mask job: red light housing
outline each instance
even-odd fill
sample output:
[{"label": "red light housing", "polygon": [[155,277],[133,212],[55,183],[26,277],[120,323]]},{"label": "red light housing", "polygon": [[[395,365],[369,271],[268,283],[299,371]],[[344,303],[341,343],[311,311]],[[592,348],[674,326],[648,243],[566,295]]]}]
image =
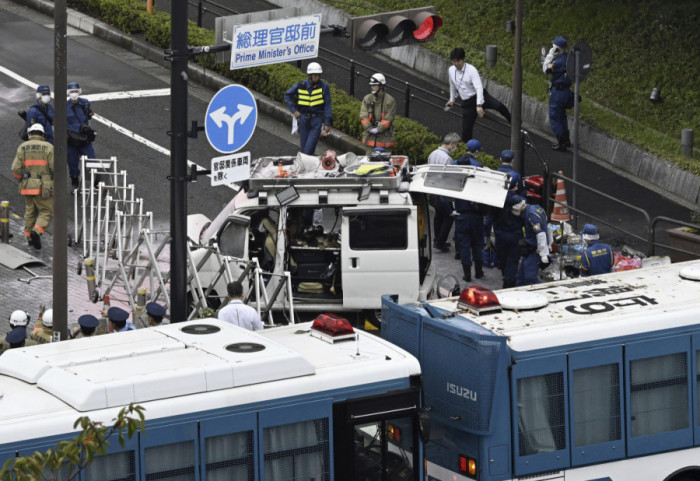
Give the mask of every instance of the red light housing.
[{"label": "red light housing", "polygon": [[311,335],[319,338],[331,343],[342,340],[355,339],[355,334],[354,329],[348,320],[334,314],[320,314],[314,321],[311,327]]},{"label": "red light housing", "polygon": [[469,457],[463,455],[459,455],[458,464],[460,473],[465,475],[471,478],[476,479],[476,460]]},{"label": "red light housing", "polygon": [[458,301],[458,308],[472,312],[478,315],[486,313],[501,312],[501,307],[497,297],[492,291],[478,286],[472,286],[462,291]]},{"label": "red light housing", "polygon": [[413,33],[414,38],[419,41],[426,41],[432,39],[439,27],[443,26],[443,22],[440,16],[426,13],[427,14],[421,14],[416,18],[416,22],[420,21]]}]

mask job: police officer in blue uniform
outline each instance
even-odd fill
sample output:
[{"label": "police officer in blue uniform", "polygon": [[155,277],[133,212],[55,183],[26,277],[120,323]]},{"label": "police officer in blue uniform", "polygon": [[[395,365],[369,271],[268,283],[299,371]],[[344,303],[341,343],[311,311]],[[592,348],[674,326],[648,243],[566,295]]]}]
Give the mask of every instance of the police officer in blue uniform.
[{"label": "police officer in blue uniform", "polygon": [[146,306],[146,314],[147,312],[149,326],[158,326],[162,324],[163,318],[166,313],[166,308],[155,302],[149,302]]},{"label": "police officer in blue uniform", "polygon": [[67,158],[71,183],[74,190],[78,188],[80,176],[79,161],[80,157],[84,154],[88,158],[95,158],[96,156],[92,143],[95,138],[94,132],[90,126],[89,122],[94,113],[91,108],[91,104],[89,100],[80,97],[82,91],[78,82],[70,82],[67,87],[67,91],[69,98],[67,101],[67,123],[68,135]]},{"label": "police officer in blue uniform", "polygon": [[54,132],[53,128],[54,118],[54,107],[50,104],[51,100],[51,91],[49,85],[38,85],[36,92],[36,103],[30,107],[27,113],[26,122],[27,128],[34,124],[41,124],[44,129],[44,140],[52,144],[54,143]]},{"label": "police officer in blue uniform", "polygon": [[566,111],[573,102],[573,93],[571,89],[571,80],[568,76],[566,68],[567,64],[567,40],[562,36],[557,36],[552,42],[553,46],[545,58],[543,65],[544,74],[551,74],[551,86],[549,102],[549,117],[552,130],[558,141],[550,146],[553,150],[564,151],[571,146]]},{"label": "police officer in blue uniform", "polygon": [[513,169],[512,164],[514,157],[514,151],[507,149],[501,152],[500,157],[501,163],[497,170],[497,171],[506,173],[510,175],[512,180],[511,181],[510,188],[512,189],[514,184],[515,186],[516,192],[518,195],[522,195],[521,179],[521,175],[517,171]]},{"label": "police officer in blue uniform", "polygon": [[[471,272],[472,263],[474,267],[474,274],[477,279],[483,278],[483,251],[485,243],[484,236],[484,205],[474,202],[460,199],[456,199],[454,203],[456,214],[454,222],[454,238],[456,250],[461,260],[464,275],[463,279],[468,282],[472,281]],[[478,167],[482,167],[481,163],[476,160],[475,154],[482,149],[479,141],[473,138],[467,142],[467,153],[453,162],[453,165],[464,165]]]},{"label": "police officer in blue uniform", "polygon": [[512,206],[512,213],[521,217],[524,223],[525,235],[519,242],[520,254],[522,258],[516,276],[516,285],[520,286],[540,283],[538,276],[539,269],[548,267],[550,262],[550,247],[551,241],[545,212],[543,208],[537,205],[528,205],[524,198]]},{"label": "police officer in blue uniform", "polygon": [[87,337],[91,337],[98,334],[96,330],[99,324],[98,318],[90,314],[86,314],[79,317],[78,322],[78,327],[73,330],[70,335],[70,339],[73,339]]},{"label": "police officer in blue uniform", "polygon": [[520,257],[518,243],[523,237],[523,221],[521,217],[513,214],[512,206],[524,200],[521,196],[516,194],[516,182],[512,177],[509,192],[508,190],[503,208],[491,207],[485,219],[486,236],[489,238],[491,227],[493,227],[495,238],[495,249],[498,267],[503,275],[503,288],[516,287],[516,276]]},{"label": "police officer in blue uniform", "polygon": [[107,311],[107,315],[110,325],[110,331],[115,332],[123,332],[137,329],[134,327],[134,324],[128,322],[129,313],[125,310],[118,307],[112,307]]},{"label": "police officer in blue uniform", "polygon": [[590,224],[585,224],[581,232],[582,237],[586,242],[588,246],[583,252],[581,256],[581,265],[579,266],[580,276],[585,277],[591,275],[595,275],[608,273],[612,271],[614,259],[613,252],[611,246],[605,243],[599,242],[599,231],[596,225]]},{"label": "police officer in blue uniform", "polygon": [[329,85],[319,78],[323,71],[319,63],[311,62],[307,67],[308,79],[295,83],[284,95],[284,99],[294,117],[298,119],[298,124],[300,136],[300,145],[302,153],[314,156],[317,143],[322,129],[326,134],[330,131],[331,115],[331,97]]}]

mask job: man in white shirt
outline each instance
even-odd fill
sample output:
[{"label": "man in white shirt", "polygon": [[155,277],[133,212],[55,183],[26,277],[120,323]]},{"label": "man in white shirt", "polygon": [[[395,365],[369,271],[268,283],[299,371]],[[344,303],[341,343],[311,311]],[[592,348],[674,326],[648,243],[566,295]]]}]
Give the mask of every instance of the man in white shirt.
[{"label": "man in white shirt", "polygon": [[485,91],[478,72],[474,66],[465,62],[465,50],[459,46],[451,51],[450,58],[453,65],[449,68],[448,72],[450,87],[450,97],[445,107],[452,107],[458,94],[461,100],[462,116],[462,141],[467,142],[473,138],[473,127],[477,117],[483,117],[485,109],[496,109],[510,123],[511,118],[510,113],[504,105]]},{"label": "man in white shirt", "polygon": [[243,285],[238,281],[233,281],[227,285],[229,303],[218,312],[218,319],[252,331],[261,330],[264,328],[259,315],[255,309],[243,303]]}]

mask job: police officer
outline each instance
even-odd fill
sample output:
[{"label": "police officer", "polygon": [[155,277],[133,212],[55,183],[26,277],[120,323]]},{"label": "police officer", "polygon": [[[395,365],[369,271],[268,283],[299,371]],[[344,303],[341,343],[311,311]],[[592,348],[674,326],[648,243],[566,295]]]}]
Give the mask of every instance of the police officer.
[{"label": "police officer", "polygon": [[78,325],[71,333],[69,338],[74,339],[86,337],[92,337],[99,334],[96,331],[99,324],[98,318],[90,314],[86,314],[79,317],[78,321]]},{"label": "police officer", "polygon": [[455,165],[470,165],[476,167],[483,167],[482,163],[477,160],[478,152],[482,151],[482,145],[479,140],[475,139],[470,139],[466,145],[466,153],[454,162]]},{"label": "police officer", "polygon": [[379,147],[390,150],[395,146],[396,142],[394,134],[393,124],[396,114],[396,102],[394,98],[385,91],[386,87],[386,80],[384,75],[380,73],[375,73],[370,77],[369,82],[371,93],[364,97],[361,105],[360,114],[360,119],[363,129],[363,135],[362,142],[371,149]]},{"label": "police officer", "polygon": [[109,332],[123,332],[137,329],[131,322],[128,322],[129,314],[127,311],[118,307],[111,307],[106,311],[107,319],[109,323]]},{"label": "police officer", "polygon": [[485,221],[486,236],[490,238],[490,230],[492,225],[495,237],[495,249],[498,267],[503,275],[503,288],[515,287],[517,270],[520,258],[518,243],[523,237],[523,222],[521,218],[513,214],[511,207],[525,199],[516,194],[516,182],[512,177],[510,187],[507,193],[503,208],[491,207]]},{"label": "police officer", "polygon": [[89,122],[94,114],[92,110],[90,101],[80,97],[82,90],[77,82],[69,82],[67,88],[67,92],[69,99],[67,101],[67,121],[68,137],[67,158],[72,187],[75,191],[79,186],[80,174],[79,159],[84,155],[88,158],[95,158],[96,156],[92,143],[95,139],[95,134],[91,127]]},{"label": "police officer", "polygon": [[538,270],[548,267],[550,263],[550,247],[551,241],[545,212],[543,208],[537,205],[528,205],[525,199],[521,198],[512,208],[513,214],[521,217],[524,223],[525,235],[519,242],[520,255],[522,258],[516,276],[516,285],[520,286],[540,283],[538,276]]},{"label": "police officer", "polygon": [[558,141],[550,146],[553,150],[564,151],[571,146],[566,109],[573,104],[573,94],[570,88],[572,83],[567,74],[566,68],[567,64],[567,40],[562,36],[557,36],[552,42],[553,46],[545,58],[543,65],[544,74],[551,74],[551,85],[549,103],[549,117],[552,130]]},{"label": "police officer", "polygon": [[53,129],[54,117],[54,108],[51,104],[51,91],[49,85],[38,85],[36,92],[36,103],[29,108],[27,112],[26,123],[28,128],[37,123],[42,125],[44,132],[44,137],[46,141],[52,144],[54,143],[54,133]]},{"label": "police officer", "polygon": [[29,138],[18,147],[11,169],[14,177],[19,180],[19,191],[25,199],[25,227],[24,232],[29,244],[37,250],[41,249],[41,237],[44,233],[53,216],[53,184],[54,162],[54,146],[44,140],[44,129],[41,123],[34,123],[27,129]]},{"label": "police officer", "polygon": [[[8,349],[15,347],[36,345],[36,342],[30,339],[26,339],[27,335],[26,331],[30,318],[26,312],[21,310],[14,310],[9,317],[9,323],[12,329],[0,343],[0,353],[1,353]],[[21,342],[21,345],[14,345],[20,342]]]},{"label": "police officer", "polygon": [[53,309],[49,309],[44,312],[42,317],[40,320],[41,324],[35,327],[30,338],[38,344],[48,343],[52,342],[53,338]]},{"label": "police officer", "polygon": [[596,225],[590,224],[585,224],[581,232],[582,237],[586,242],[588,247],[583,252],[581,256],[581,265],[579,266],[580,276],[585,277],[591,275],[605,274],[611,272],[614,260],[613,252],[611,246],[605,243],[599,242],[599,231]]},{"label": "police officer", "polygon": [[522,191],[521,184],[521,175],[517,171],[513,169],[512,164],[514,157],[514,151],[507,149],[501,152],[500,157],[501,163],[497,170],[498,171],[506,173],[511,176],[511,189],[515,183],[516,189],[516,193],[520,196]]},{"label": "police officer", "polygon": [[317,143],[322,129],[326,135],[330,132],[331,116],[331,97],[329,85],[319,78],[323,71],[319,63],[312,62],[307,65],[308,79],[295,83],[284,95],[284,100],[291,112],[298,121],[302,154],[314,155]]},{"label": "police officer", "polygon": [[158,326],[162,324],[163,318],[166,313],[166,308],[155,302],[150,302],[146,304],[145,309],[138,312],[134,312],[134,325],[138,328]]}]

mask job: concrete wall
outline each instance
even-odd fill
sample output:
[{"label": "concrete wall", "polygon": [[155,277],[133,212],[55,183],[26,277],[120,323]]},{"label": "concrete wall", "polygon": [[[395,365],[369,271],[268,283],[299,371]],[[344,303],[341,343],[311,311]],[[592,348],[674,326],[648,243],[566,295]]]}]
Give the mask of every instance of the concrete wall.
[{"label": "concrete wall", "polygon": [[[585,147],[585,153],[600,162],[609,164],[613,169],[626,173],[633,179],[655,190],[665,196],[692,209],[697,209],[700,204],[700,177],[683,170],[671,162],[649,153],[635,146],[607,134],[581,122],[579,130],[579,145]],[[383,49],[377,52],[424,74],[432,77],[443,83],[448,84],[447,71],[450,64],[448,59],[417,45]],[[523,126],[527,129],[534,130],[551,135],[548,119],[548,105],[527,96],[523,96],[522,113]],[[321,12],[324,25],[346,25],[350,15],[317,0],[307,0],[304,4],[304,13],[316,13]],[[509,106],[511,97],[511,89],[488,81],[488,92]],[[298,6],[298,0],[267,0],[281,7]],[[573,120],[570,114],[569,121],[571,126]]]}]

